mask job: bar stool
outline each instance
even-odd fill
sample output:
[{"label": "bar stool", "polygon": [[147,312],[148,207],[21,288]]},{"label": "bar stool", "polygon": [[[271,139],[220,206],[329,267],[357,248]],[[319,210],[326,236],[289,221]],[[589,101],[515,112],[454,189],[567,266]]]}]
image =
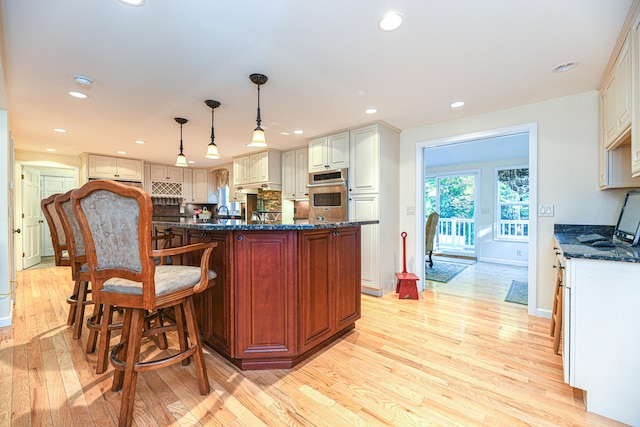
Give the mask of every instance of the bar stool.
[{"label": "bar stool", "polygon": [[75,216],[71,210],[70,199],[71,190],[65,194],[57,195],[54,200],[54,207],[61,223],[65,236],[67,245],[67,249],[71,263],[71,274],[74,281],[74,290],[72,295],[66,300],[73,306],[74,318],[70,325],[73,325],[73,331],[72,338],[79,339],[81,335],[85,309],[86,305],[93,304],[93,300],[87,300],[87,296],[91,293],[90,286],[90,277],[87,265],[84,244]]},{"label": "bar stool", "polygon": [[554,338],[553,345],[554,353],[559,355],[559,349],[563,318],[563,294],[562,290],[563,282],[563,274],[564,270],[560,263],[557,264],[557,274],[553,302],[552,314],[550,328],[550,335]]},{"label": "bar stool", "polygon": [[[216,273],[208,269],[210,256],[217,243],[200,243],[171,249],[153,250],[151,237],[152,203],[148,194],[141,189],[106,180],[90,182],[71,193],[71,202],[84,238],[91,280],[98,302],[106,306],[117,306],[125,309],[124,322],[120,343],[113,348],[110,358],[115,370],[112,391],[122,390],[119,426],[129,426],[132,422],[137,374],[194,359],[198,386],[201,395],[210,391],[192,296],[214,284]],[[139,361],[142,337],[165,332],[176,329],[180,351],[164,358],[145,361]],[[155,265],[154,258],[177,255],[193,251],[202,251],[199,267],[191,266]],[[145,316],[148,310],[173,309],[176,321],[175,325],[144,329]]]},{"label": "bar stool", "polygon": [[54,261],[56,266],[70,266],[71,264],[67,250],[66,237],[59,217],[54,206],[54,199],[61,193],[56,193],[46,198],[41,201],[41,207],[49,228],[54,252]]}]

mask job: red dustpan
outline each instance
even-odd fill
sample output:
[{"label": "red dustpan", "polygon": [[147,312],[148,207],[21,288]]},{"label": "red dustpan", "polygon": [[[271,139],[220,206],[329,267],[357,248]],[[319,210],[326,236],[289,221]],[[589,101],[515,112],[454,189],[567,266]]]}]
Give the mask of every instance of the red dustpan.
[{"label": "red dustpan", "polygon": [[406,241],[407,233],[402,231],[401,236],[403,240],[403,271],[399,273],[396,273],[397,282],[396,289],[396,293],[398,293],[400,299],[419,299],[417,288],[417,282],[419,279],[414,273],[407,273],[406,262]]}]

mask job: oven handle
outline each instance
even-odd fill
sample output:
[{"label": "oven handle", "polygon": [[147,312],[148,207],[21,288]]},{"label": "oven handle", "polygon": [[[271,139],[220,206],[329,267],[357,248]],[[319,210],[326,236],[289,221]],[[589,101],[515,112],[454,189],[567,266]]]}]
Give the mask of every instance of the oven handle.
[{"label": "oven handle", "polygon": [[321,187],[340,186],[347,186],[347,182],[345,181],[339,181],[337,182],[329,182],[315,183],[309,184],[308,183],[307,188]]}]

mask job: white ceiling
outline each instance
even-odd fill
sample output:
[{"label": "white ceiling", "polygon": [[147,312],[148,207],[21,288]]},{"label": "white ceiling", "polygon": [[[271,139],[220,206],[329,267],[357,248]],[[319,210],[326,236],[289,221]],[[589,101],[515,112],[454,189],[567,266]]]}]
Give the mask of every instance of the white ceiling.
[{"label": "white ceiling", "polygon": [[514,134],[443,145],[427,147],[425,157],[425,167],[430,168],[460,164],[478,163],[506,159],[528,159],[529,137],[528,133]]},{"label": "white ceiling", "polygon": [[[116,0],[2,0],[3,61],[7,107],[16,148],[40,152],[53,147],[61,154],[76,155],[84,151],[112,155],[122,149],[126,156],[173,164],[179,145],[179,127],[173,117],[190,119],[184,127],[184,152],[194,167],[207,167],[231,161],[231,157],[251,151],[246,146],[255,125],[257,87],[247,77],[252,73],[265,73],[270,79],[261,89],[262,119],[270,148],[283,149],[304,145],[308,138],[377,120],[406,129],[596,89],[633,0],[352,0],[344,1],[312,0],[231,1],[197,0],[167,1],[149,0],[141,7],[130,7]],[[203,158],[210,135],[211,111],[203,101],[212,98],[222,103],[215,113],[216,141],[224,158],[216,161]],[[385,33],[377,29],[377,21],[389,9],[399,10],[407,19],[398,31]],[[72,80],[75,74],[90,76],[94,82],[85,101],[69,97],[67,91],[83,89]],[[552,73],[554,66],[567,61],[578,61],[580,66],[567,73]],[[466,105],[457,111],[448,107],[453,100],[464,100]],[[370,116],[362,111],[373,105],[380,111]],[[65,135],[52,132],[55,126],[69,130]],[[145,139],[146,145],[134,145],[133,139]],[[293,129],[303,129],[304,135],[292,135]]]}]

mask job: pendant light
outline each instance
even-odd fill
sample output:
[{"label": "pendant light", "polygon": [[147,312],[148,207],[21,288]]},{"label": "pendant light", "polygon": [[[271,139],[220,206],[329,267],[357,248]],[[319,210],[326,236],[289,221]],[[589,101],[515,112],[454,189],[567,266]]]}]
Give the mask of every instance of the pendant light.
[{"label": "pendant light", "polygon": [[258,86],[258,98],[257,117],[256,121],[258,126],[254,129],[252,141],[246,146],[251,147],[266,147],[267,145],[265,136],[264,131],[261,127],[260,102],[260,86],[266,83],[268,79],[266,75],[260,74],[251,74],[249,77],[252,82]]},{"label": "pendant light", "polygon": [[184,124],[188,122],[188,120],[183,118],[175,118],[174,120],[178,123],[180,124],[180,151],[177,157],[176,161],[175,166],[182,167],[186,167],[188,166],[187,162],[186,157],[183,153],[182,127],[183,125]]},{"label": "pendant light", "polygon": [[214,141],[215,140],[214,131],[214,110],[221,105],[220,102],[213,100],[205,100],[205,104],[211,108],[212,115],[211,134],[211,140],[207,148],[207,151],[205,157],[212,159],[219,159],[220,157],[217,146]]}]

